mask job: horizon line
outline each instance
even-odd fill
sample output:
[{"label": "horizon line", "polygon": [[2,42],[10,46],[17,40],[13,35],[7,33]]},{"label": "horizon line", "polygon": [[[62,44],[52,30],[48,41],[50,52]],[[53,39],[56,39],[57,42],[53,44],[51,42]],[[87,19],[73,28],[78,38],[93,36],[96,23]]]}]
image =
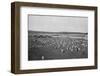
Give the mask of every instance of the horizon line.
[{"label": "horizon line", "polygon": [[29,31],[38,32],[50,32],[54,33],[52,32],[57,33],[89,33],[87,32],[69,32],[67,31],[68,32],[64,31],[54,31],[56,32],[52,31],[54,32],[50,31],[37,31],[33,30],[35,31],[31,30],[27,30]]}]

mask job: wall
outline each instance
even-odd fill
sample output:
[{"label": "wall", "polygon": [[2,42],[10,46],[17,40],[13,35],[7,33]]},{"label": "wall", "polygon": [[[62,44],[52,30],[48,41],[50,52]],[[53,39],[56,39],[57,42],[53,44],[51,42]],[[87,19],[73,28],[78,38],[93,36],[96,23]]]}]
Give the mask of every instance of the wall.
[{"label": "wall", "polygon": [[[11,12],[10,7],[11,9],[10,4],[12,2],[16,0],[0,0],[0,76],[18,76],[11,73],[10,72],[10,63],[11,57],[10,59],[11,51],[11,42],[10,38],[11,34],[11,17],[10,12],[11,14],[10,10]],[[27,74],[17,75],[20,76],[24,76],[22,75],[27,76],[92,76],[96,75],[94,76],[99,76],[100,72],[99,69],[100,71],[100,59],[98,62],[99,66],[98,70],[89,70],[73,71],[58,72],[46,73],[31,74]],[[64,4],[68,4],[79,5],[83,5],[98,6],[99,11],[98,18],[100,15],[100,0],[18,0],[16,1],[36,2],[51,3]],[[98,33],[100,33],[100,25],[99,27],[100,21],[99,23],[100,19],[99,17],[98,20]],[[100,35],[98,35],[98,47],[100,46]],[[100,57],[100,48],[99,47],[98,49],[99,59]]]}]

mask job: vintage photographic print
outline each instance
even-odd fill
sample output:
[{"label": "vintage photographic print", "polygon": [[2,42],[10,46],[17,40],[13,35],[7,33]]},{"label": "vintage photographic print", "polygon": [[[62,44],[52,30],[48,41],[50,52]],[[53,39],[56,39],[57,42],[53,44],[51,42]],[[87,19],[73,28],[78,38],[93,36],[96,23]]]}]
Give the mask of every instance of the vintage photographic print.
[{"label": "vintage photographic print", "polygon": [[65,59],[73,59],[84,58],[88,58],[88,17],[74,16],[65,16],[49,15],[39,15],[29,14],[28,17],[28,59],[29,61],[36,60],[48,60]]},{"label": "vintage photographic print", "polygon": [[91,69],[97,69],[98,65],[97,60],[98,53],[97,48],[98,41],[97,37],[98,29],[97,22],[98,20],[97,15],[98,11],[96,6],[83,6],[79,5],[59,4],[39,3],[25,2],[12,2],[11,5],[11,72],[15,74],[35,73],[49,72],[66,71],[82,70]]}]

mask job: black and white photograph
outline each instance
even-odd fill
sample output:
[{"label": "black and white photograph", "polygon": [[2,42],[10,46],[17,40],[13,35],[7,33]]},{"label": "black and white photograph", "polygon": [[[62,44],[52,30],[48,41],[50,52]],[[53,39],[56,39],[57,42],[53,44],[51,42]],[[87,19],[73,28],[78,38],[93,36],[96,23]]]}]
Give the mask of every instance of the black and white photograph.
[{"label": "black and white photograph", "polygon": [[28,59],[29,61],[36,60],[48,60],[65,59],[75,59],[88,58],[88,17],[80,16],[68,16],[46,15],[29,14],[28,17]]},{"label": "black and white photograph", "polygon": [[39,3],[25,2],[13,2],[11,5],[11,53],[11,72],[15,74],[35,73],[51,72],[64,71],[84,70],[91,69],[97,69],[97,63],[98,59],[97,58],[98,54],[97,47],[98,42],[97,35],[98,31],[97,22],[97,7],[93,6],[70,5],[58,4]]}]

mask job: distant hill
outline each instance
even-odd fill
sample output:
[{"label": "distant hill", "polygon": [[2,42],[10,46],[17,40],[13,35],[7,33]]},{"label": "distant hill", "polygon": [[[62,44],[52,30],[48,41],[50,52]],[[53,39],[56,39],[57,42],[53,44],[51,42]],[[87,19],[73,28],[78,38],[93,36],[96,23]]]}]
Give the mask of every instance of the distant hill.
[{"label": "distant hill", "polygon": [[39,33],[44,34],[80,34],[83,35],[81,34],[87,35],[89,33],[77,32],[51,32],[39,31],[27,31],[30,33],[34,33],[41,34]]}]

